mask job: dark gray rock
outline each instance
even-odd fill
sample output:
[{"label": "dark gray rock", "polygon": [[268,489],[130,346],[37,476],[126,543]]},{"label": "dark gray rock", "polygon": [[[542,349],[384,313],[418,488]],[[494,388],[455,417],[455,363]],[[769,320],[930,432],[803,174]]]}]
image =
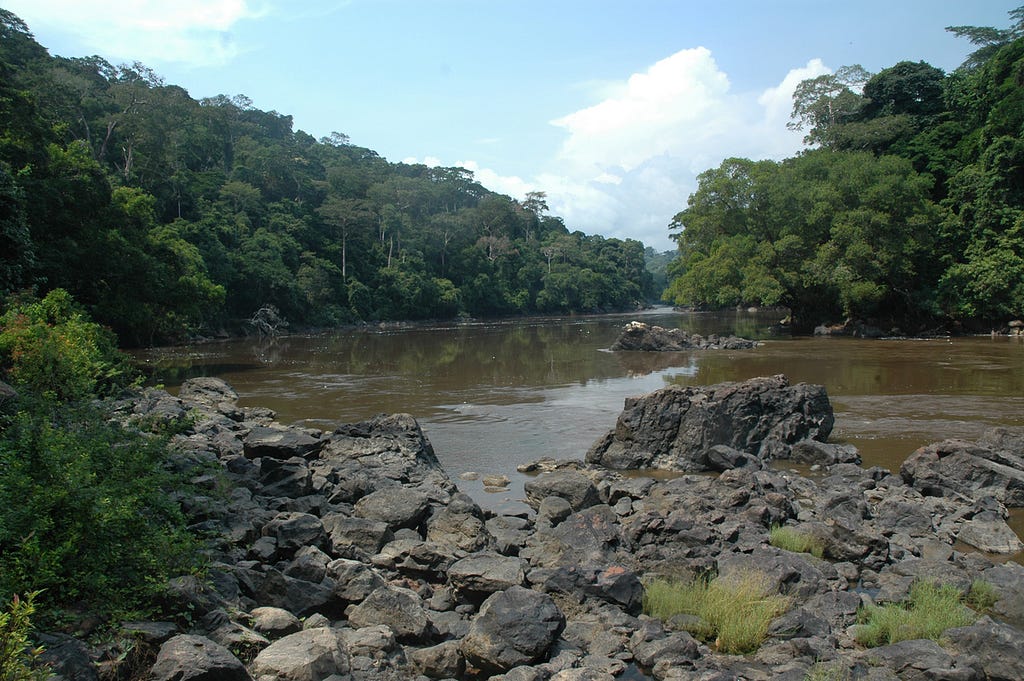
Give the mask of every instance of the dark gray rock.
[{"label": "dark gray rock", "polygon": [[484,602],[477,617],[471,623],[469,633],[461,640],[460,648],[466,659],[472,664],[488,672],[505,672],[517,666],[533,664],[544,659],[565,625],[565,619],[550,596],[520,587],[513,587],[505,591],[494,594]]},{"label": "dark gray rock", "polygon": [[489,595],[496,592],[505,590],[513,586],[523,586],[525,582],[525,572],[526,562],[520,558],[500,555],[496,553],[477,553],[456,561],[448,568],[448,576],[452,586],[461,594]]},{"label": "dark gray rock", "polygon": [[325,535],[322,521],[314,515],[306,513],[290,512],[283,512],[278,514],[262,528],[262,535],[273,537],[276,541],[277,550],[292,553],[301,548],[308,546],[314,546],[324,541]]},{"label": "dark gray rock", "polygon": [[919,448],[904,461],[899,470],[903,480],[926,496],[953,497],[962,496],[974,500],[990,495],[1008,507],[1024,507],[1024,458],[995,450],[985,445],[958,440],[946,440]]},{"label": "dark gray rock", "polygon": [[241,421],[244,415],[242,411],[238,409],[237,404],[238,397],[237,392],[222,379],[210,377],[196,377],[184,381],[178,390],[178,398],[183,401],[203,406],[213,411],[224,415],[235,421]]},{"label": "dark gray rock", "polygon": [[334,596],[348,603],[358,603],[363,601],[375,590],[385,585],[385,580],[375,569],[368,565],[359,561],[344,559],[337,559],[327,564],[327,573],[334,583]]},{"label": "dark gray rock", "polygon": [[262,458],[258,478],[261,487],[259,491],[265,497],[285,497],[294,499],[308,495],[313,491],[313,476],[305,460],[300,457],[295,457],[285,460],[269,458]]},{"label": "dark gray rock", "polygon": [[542,567],[556,567],[560,565],[605,565],[616,562],[616,552],[623,542],[622,531],[617,514],[608,505],[597,505],[573,514],[553,528],[539,525],[521,555],[530,559],[531,565]]},{"label": "dark gray rock", "polygon": [[359,500],[354,507],[355,515],[366,519],[385,523],[392,531],[402,528],[416,528],[425,520],[429,507],[429,497],[419,490],[398,486],[389,486],[371,493]]},{"label": "dark gray rock", "polygon": [[831,444],[812,439],[806,439],[793,444],[790,453],[789,459],[796,463],[829,466],[840,463],[861,464],[861,457],[856,447],[848,444]]},{"label": "dark gray rock", "polygon": [[384,545],[393,539],[393,534],[386,522],[364,518],[350,517],[337,512],[323,516],[322,521],[327,535],[328,553],[333,556],[361,560],[366,560],[379,552]]},{"label": "dark gray rock", "polygon": [[590,478],[576,471],[566,470],[555,471],[542,473],[536,477],[527,480],[524,486],[527,502],[535,509],[539,508],[541,501],[546,498],[552,496],[561,498],[566,500],[574,511],[578,511],[600,503],[598,492]]},{"label": "dark gray rock", "polygon": [[335,612],[340,610],[342,606],[334,596],[334,585],[329,579],[319,583],[315,583],[289,577],[275,569],[269,569],[254,595],[257,604],[285,609],[301,617],[317,612]]},{"label": "dark gray rock", "polygon": [[495,547],[494,538],[486,527],[482,509],[465,494],[458,493],[452,496],[451,501],[443,508],[431,516],[427,524],[426,539],[438,545],[447,547],[451,550],[469,553],[486,550]]},{"label": "dark gray rock", "polygon": [[[70,636],[51,634],[38,635],[38,642],[43,646],[43,652],[37,659],[39,663],[46,665],[50,673],[48,681],[99,681],[100,675],[91,658],[89,649],[84,643]],[[21,677],[16,670],[8,668],[9,677],[5,674],[5,679],[23,679],[34,678],[27,675]]]},{"label": "dark gray rock", "polygon": [[252,664],[253,675],[258,679],[270,678],[276,681],[321,681],[333,675],[347,675],[350,669],[349,655],[339,634],[334,630],[327,628],[314,628],[291,634],[273,643],[258,654]]},{"label": "dark gray rock", "polygon": [[431,633],[430,621],[419,597],[415,592],[407,589],[385,585],[375,590],[361,603],[353,607],[348,614],[348,621],[355,629],[377,625],[385,625],[391,629],[398,640],[402,641],[423,644]]},{"label": "dark gray rock", "polygon": [[308,458],[315,457],[324,446],[325,441],[296,428],[254,426],[243,439],[244,455],[250,459],[262,457],[286,460],[293,457]]},{"label": "dark gray rock", "polygon": [[596,442],[587,453],[586,461],[617,469],[653,468],[682,471],[708,471],[707,451],[715,445],[725,445],[765,460],[788,457],[791,445],[805,439],[826,440],[834,423],[833,411],[823,386],[804,384],[790,385],[786,376],[779,375],[740,382],[701,387],[670,386],[641,397],[627,399],[614,430]]},{"label": "dark gray rock", "polygon": [[240,660],[224,647],[205,637],[194,635],[181,634],[172,638],[162,645],[150,673],[150,681],[251,681],[249,674]]},{"label": "dark gray rock", "polygon": [[950,629],[945,632],[944,639],[948,648],[963,658],[974,657],[974,666],[982,671],[985,679],[1008,681],[1018,679],[1024,679],[1024,633],[1012,626],[995,622],[991,618],[985,617],[968,627]]}]

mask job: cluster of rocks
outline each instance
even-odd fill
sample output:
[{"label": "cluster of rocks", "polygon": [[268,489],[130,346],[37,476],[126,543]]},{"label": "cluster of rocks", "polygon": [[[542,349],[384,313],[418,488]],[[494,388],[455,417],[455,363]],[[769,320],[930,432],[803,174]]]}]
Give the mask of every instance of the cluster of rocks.
[{"label": "cluster of rocks", "polygon": [[719,349],[730,350],[749,349],[757,346],[758,342],[734,336],[725,337],[712,334],[706,337],[696,334],[692,334],[680,329],[667,329],[637,321],[632,321],[625,326],[622,332],[610,349],[614,351],[674,351]]},{"label": "cluster of rocks", "polygon": [[[611,681],[615,678],[718,681],[729,679],[802,681],[817,666],[828,664],[832,678],[978,680],[1024,677],[1024,566],[994,561],[955,542],[992,550],[1020,550],[1007,533],[1006,507],[1021,504],[1023,435],[1002,429],[979,443],[944,442],[915,452],[899,475],[840,462],[822,441],[832,424],[799,400],[778,402],[778,409],[800,409],[810,426],[743,416],[733,426],[745,436],[716,443],[717,426],[701,435],[703,446],[747,447],[748,456],[724,457],[717,474],[688,473],[668,480],[628,476],[580,461],[547,463],[524,487],[531,512],[504,516],[483,510],[453,485],[412,416],[394,414],[324,432],[278,425],[268,410],[239,408],[231,387],[214,379],[194,379],[183,386],[177,398],[156,389],[121,404],[121,417],[132,422],[170,419],[192,424],[179,438],[176,465],[207,493],[181,500],[195,527],[213,539],[206,574],[172,579],[165,611],[190,615],[173,621],[126,623],[124,637],[132,642],[150,680],[367,681],[402,679],[492,679],[496,681]],[[689,634],[685,617],[662,621],[642,615],[643,580],[656,576],[678,578],[749,570],[763,572],[795,605],[772,623],[765,644],[749,656],[724,655]],[[943,643],[916,640],[864,651],[851,636],[858,609],[865,604],[903,601],[916,579],[937,579],[965,590],[979,577],[994,585],[999,597],[989,617],[946,633]],[[51,640],[49,654],[59,678],[97,678],[96,652],[73,640]],[[770,546],[768,533],[774,525],[790,525],[821,540],[823,559]],[[823,469],[814,479],[771,467],[758,455],[770,439]],[[745,393],[755,402],[765,393],[755,385],[709,388],[709,395]],[[104,652],[109,660],[126,657],[117,649]]]}]

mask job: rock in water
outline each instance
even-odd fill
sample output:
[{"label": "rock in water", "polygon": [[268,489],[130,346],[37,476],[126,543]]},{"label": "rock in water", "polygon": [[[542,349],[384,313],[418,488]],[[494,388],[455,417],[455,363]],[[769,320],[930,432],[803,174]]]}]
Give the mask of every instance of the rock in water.
[{"label": "rock in water", "polygon": [[834,423],[833,411],[824,386],[800,383],[792,386],[784,374],[701,387],[670,386],[641,397],[627,399],[614,429],[595,443],[587,454],[586,461],[615,469],[654,468],[690,472],[709,471],[708,452],[716,445],[725,445],[765,461],[788,457],[792,445],[804,439],[826,441]]},{"label": "rock in water", "polygon": [[680,351],[698,349],[702,350],[709,349],[749,349],[757,346],[758,342],[733,336],[721,337],[713,334],[707,337],[696,334],[690,334],[680,329],[668,329],[658,326],[651,326],[642,322],[634,321],[627,324],[619,337],[610,349],[614,351]]}]

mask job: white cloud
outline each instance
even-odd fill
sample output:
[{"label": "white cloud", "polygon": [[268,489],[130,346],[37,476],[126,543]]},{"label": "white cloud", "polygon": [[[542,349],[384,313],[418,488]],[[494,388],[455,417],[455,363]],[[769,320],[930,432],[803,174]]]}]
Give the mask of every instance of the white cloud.
[{"label": "white cloud", "polygon": [[233,41],[230,31],[240,20],[261,16],[267,10],[254,7],[251,0],[122,0],[114,6],[106,0],[8,0],[5,5],[32,27],[50,26],[75,36],[89,48],[108,58],[160,63],[171,62],[198,65],[217,65],[226,63],[241,50]]}]

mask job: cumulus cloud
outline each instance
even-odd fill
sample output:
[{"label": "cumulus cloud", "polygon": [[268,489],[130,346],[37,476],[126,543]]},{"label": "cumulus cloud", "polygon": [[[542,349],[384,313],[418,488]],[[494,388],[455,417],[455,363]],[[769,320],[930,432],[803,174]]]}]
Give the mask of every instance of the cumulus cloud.
[{"label": "cumulus cloud", "polygon": [[128,59],[146,62],[172,62],[199,65],[219,65],[227,62],[239,52],[239,47],[232,39],[230,31],[238,21],[263,15],[267,11],[256,6],[249,0],[123,0],[114,6],[103,0],[9,0],[3,4],[28,23],[30,27],[50,26],[76,36],[88,48],[113,59]]}]

